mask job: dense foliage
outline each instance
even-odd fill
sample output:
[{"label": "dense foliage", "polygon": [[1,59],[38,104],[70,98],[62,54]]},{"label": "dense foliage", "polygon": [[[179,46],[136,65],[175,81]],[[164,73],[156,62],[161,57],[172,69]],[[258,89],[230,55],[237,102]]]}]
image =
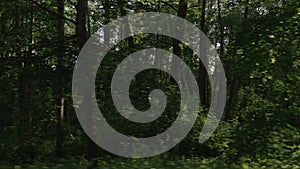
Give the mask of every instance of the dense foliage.
[{"label": "dense foliage", "polygon": [[[0,5],[0,152],[0,168],[20,168],[24,167],[35,168],[84,168],[88,167],[111,168],[175,168],[300,168],[300,37],[300,5],[298,0],[158,0],[1,0]],[[132,37],[124,40],[106,55],[97,76],[97,96],[98,104],[107,119],[115,129],[122,133],[139,137],[151,136],[166,130],[176,118],[179,109],[180,95],[178,87],[167,73],[155,70],[144,71],[137,75],[130,88],[130,97],[134,106],[140,110],[146,110],[150,107],[148,96],[153,89],[160,88],[167,94],[168,102],[165,112],[155,121],[148,124],[136,124],[119,115],[113,103],[110,92],[110,82],[117,65],[129,54],[144,48],[157,47],[172,51],[187,63],[197,78],[201,88],[201,107],[197,121],[189,135],[178,145],[170,151],[156,157],[143,159],[126,159],[115,156],[96,146],[87,138],[76,117],[71,97],[71,81],[74,65],[79,52],[88,37],[99,28],[112,20],[128,14],[146,11],[163,12],[182,17],[198,26],[209,38],[218,50],[225,68],[227,80],[227,101],[222,120],[217,129],[209,140],[202,144],[198,144],[198,138],[209,108],[210,94],[210,86],[207,82],[206,72],[202,70],[202,65],[188,48],[169,37],[147,34]]]}]

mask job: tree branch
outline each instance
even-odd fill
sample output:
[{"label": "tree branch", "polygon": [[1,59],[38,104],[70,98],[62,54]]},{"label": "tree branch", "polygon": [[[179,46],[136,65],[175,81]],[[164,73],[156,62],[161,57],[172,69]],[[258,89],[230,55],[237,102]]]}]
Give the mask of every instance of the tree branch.
[{"label": "tree branch", "polygon": [[[56,16],[59,15],[57,13],[52,11],[49,9],[45,7],[41,4],[33,0],[29,0],[29,2],[33,3],[35,7],[37,7],[45,11],[49,14]],[[76,24],[76,21],[73,20],[69,18],[65,17],[63,17],[63,19],[70,22],[74,24]]]},{"label": "tree branch", "polygon": [[178,12],[178,9],[171,4],[167,2],[163,1],[160,2],[170,7],[175,11]]}]

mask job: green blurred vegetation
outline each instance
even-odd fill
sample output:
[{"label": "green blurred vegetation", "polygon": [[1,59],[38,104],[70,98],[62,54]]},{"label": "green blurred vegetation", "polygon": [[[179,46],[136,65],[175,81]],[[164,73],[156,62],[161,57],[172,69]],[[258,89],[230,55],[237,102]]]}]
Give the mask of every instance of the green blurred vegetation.
[{"label": "green blurred vegetation", "polygon": [[[84,168],[123,169],[127,168],[150,169],[171,168],[176,169],[227,168],[231,169],[238,168],[280,168],[295,169],[300,168],[300,50],[299,35],[300,5],[298,0],[186,0],[51,0],[1,0],[0,6],[0,168]],[[157,11],[180,16],[193,23],[205,33],[218,50],[226,71],[227,83],[227,102],[223,117],[218,127],[209,140],[202,144],[198,143],[199,134],[206,119],[210,98],[210,85],[200,86],[205,89],[204,99],[207,103],[202,103],[198,118],[192,130],[182,142],[170,151],[155,157],[143,159],[128,159],[118,157],[92,144],[80,126],[76,117],[71,97],[71,78],[76,58],[83,44],[89,36],[99,28],[114,19],[129,13],[145,12],[146,11]],[[129,54],[144,48],[157,47],[171,51],[178,46],[179,54],[189,66],[201,85],[201,64],[186,46],[175,42],[169,37],[145,34],[126,39],[108,53],[98,71],[96,92],[99,106],[107,119],[115,129],[122,133],[139,137],[146,137],[165,131],[177,117],[180,101],[180,91],[169,75],[159,71],[151,70],[140,73],[132,83],[130,90],[130,97],[134,106],[140,110],[147,110],[150,105],[147,97],[152,89],[160,88],[166,93],[168,100],[167,108],[160,118],[148,124],[137,124],[129,121],[120,116],[113,104],[110,93],[110,81],[116,67]],[[201,19],[204,14],[205,20]]]}]

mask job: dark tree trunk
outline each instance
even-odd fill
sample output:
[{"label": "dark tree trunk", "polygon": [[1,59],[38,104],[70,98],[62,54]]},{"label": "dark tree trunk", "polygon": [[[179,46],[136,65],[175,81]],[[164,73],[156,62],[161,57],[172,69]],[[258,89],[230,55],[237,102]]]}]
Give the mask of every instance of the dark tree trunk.
[{"label": "dark tree trunk", "polygon": [[[235,104],[237,95],[239,90],[240,90],[240,80],[238,76],[234,76],[236,77],[233,77],[231,85],[229,89],[229,96],[226,107],[224,117],[225,120],[229,120],[233,118],[234,116],[233,108]],[[247,27],[247,23],[246,23],[248,18],[249,12],[249,0],[246,0],[246,5],[244,11],[244,18],[243,23],[244,21],[242,28],[243,32],[246,32]],[[246,98],[245,101],[243,104],[247,105],[246,104]]]},{"label": "dark tree trunk", "polygon": [[[125,16],[127,15],[126,6],[126,0],[118,0],[118,4],[120,8],[120,10],[121,16]],[[126,33],[126,34],[130,34],[131,32],[131,31],[128,19],[127,18],[125,25],[124,24],[124,29]],[[132,36],[131,35],[128,39],[128,45],[131,50],[134,46],[134,40]]]},{"label": "dark tree trunk", "polygon": [[201,21],[200,26],[201,32],[202,30],[205,34],[206,32],[206,27],[205,29],[206,24],[205,26],[206,20],[206,4],[207,4],[206,0],[202,0],[201,16]]},{"label": "dark tree trunk", "polygon": [[226,107],[224,115],[224,120],[227,120],[225,121],[232,119],[233,116],[232,111],[232,107],[234,107],[235,101],[238,93],[239,87],[239,81],[237,77],[233,77],[233,80],[230,86],[229,95],[229,96]]},{"label": "dark tree trunk", "polygon": [[[186,0],[180,0],[179,4],[178,13],[177,11],[177,16],[182,18],[185,19],[187,15],[187,4]],[[184,59],[182,57],[182,50],[180,46],[181,42],[176,39],[173,39],[173,54],[177,55],[177,56],[182,58],[180,59]],[[176,69],[180,67],[179,63],[173,60],[172,62],[171,69]],[[184,154],[183,150],[182,145],[179,144],[178,149],[178,153],[180,156]],[[180,34],[182,35],[185,33]],[[181,76],[180,73],[179,76]],[[175,151],[177,150],[175,149],[174,149]]]},{"label": "dark tree trunk", "polygon": [[[180,0],[179,4],[179,8],[177,14],[177,16],[182,18],[186,18],[187,12],[187,4],[185,0]],[[180,41],[176,40],[178,39],[173,39],[173,53],[179,57],[181,57],[182,53],[182,49],[180,47]],[[177,63],[173,61],[172,64],[172,68],[170,69],[175,69],[179,67],[178,63]]]},{"label": "dark tree trunk", "polygon": [[[77,43],[80,49],[81,49],[87,40],[88,38],[88,34],[86,26],[86,22],[88,2],[87,0],[79,0],[77,1],[76,10],[77,10],[76,17],[76,29]],[[97,146],[88,136],[87,138],[87,151],[86,158],[90,160],[91,159],[97,156]]]},{"label": "dark tree trunk", "polygon": [[246,0],[246,5],[244,11],[244,20],[245,22],[248,18],[249,12],[249,0]]},{"label": "dark tree trunk", "polygon": [[218,12],[218,17],[220,33],[220,53],[221,57],[224,51],[224,30],[222,18],[221,9],[221,4],[220,0],[217,0]]},{"label": "dark tree trunk", "polygon": [[[199,87],[200,101],[202,106],[205,106],[207,103],[207,97],[206,92],[207,82],[206,78],[207,79],[206,69],[205,69],[204,65],[200,59],[199,64],[199,81],[198,83]],[[206,6],[207,2],[206,0],[202,0],[201,17],[200,28],[203,33],[206,34]],[[203,51],[200,53],[206,55],[206,51]]]},{"label": "dark tree trunk", "polygon": [[76,17],[76,29],[77,43],[80,49],[81,49],[87,40],[88,39],[88,35],[86,26],[86,22],[87,6],[87,0],[79,0],[77,1],[76,10],[77,10]]},{"label": "dark tree trunk", "polygon": [[56,156],[58,157],[62,157],[63,155],[63,151],[64,131],[64,89],[64,74],[63,61],[65,56],[64,37],[64,0],[58,0],[57,3],[57,12],[58,16],[57,31],[57,41],[58,39],[57,46],[57,76],[57,87],[58,91],[57,96],[57,112],[56,116],[57,120],[57,126],[56,147]]},{"label": "dark tree trunk", "polygon": [[[108,24],[110,19],[110,12],[109,8],[110,4],[109,5],[109,0],[105,0],[104,2],[103,0],[104,12],[104,24]],[[109,34],[109,30],[105,29],[104,30],[104,42],[108,44],[109,44],[110,40]]]},{"label": "dark tree trunk", "polygon": [[[28,32],[30,36],[29,38],[31,46],[30,44],[29,48],[28,55],[30,58],[30,59],[34,57],[33,48],[34,42],[33,35],[34,19],[34,7],[32,1],[31,3],[30,20],[29,32]],[[32,107],[33,109],[32,101],[33,103],[32,94],[32,89],[30,86],[28,93],[29,91],[28,97],[29,95],[29,106],[28,104],[29,108],[28,112],[29,114],[29,126],[30,134],[33,134],[31,133],[32,131],[32,119],[33,121],[32,115],[33,117],[32,112]],[[29,85],[32,86],[33,82],[34,81],[30,80],[31,84]]]}]

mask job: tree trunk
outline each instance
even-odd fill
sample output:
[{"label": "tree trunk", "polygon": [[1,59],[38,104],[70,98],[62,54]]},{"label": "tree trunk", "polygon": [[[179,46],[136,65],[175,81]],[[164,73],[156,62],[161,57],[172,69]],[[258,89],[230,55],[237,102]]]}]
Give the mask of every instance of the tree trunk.
[{"label": "tree trunk", "polygon": [[[118,0],[118,4],[120,8],[121,17],[122,16],[126,16],[127,12],[126,11],[126,1],[124,0]],[[131,32],[131,31],[129,23],[128,18],[126,18],[126,22],[124,26],[124,29],[126,34],[130,34]],[[134,46],[134,40],[132,36],[131,35],[128,39],[128,43],[129,49],[132,49]]]},{"label": "tree trunk", "polygon": [[221,57],[224,52],[224,30],[222,18],[221,11],[221,4],[220,0],[217,0],[218,12],[218,18],[220,30],[220,53]]},{"label": "tree trunk", "polygon": [[[199,87],[200,101],[202,106],[205,106],[207,103],[207,97],[206,93],[207,79],[206,69],[205,69],[204,65],[200,59],[199,62],[199,81],[198,83]],[[207,2],[206,0],[202,0],[201,17],[200,28],[203,33],[206,34],[206,6]],[[206,55],[207,52],[205,51],[203,51],[200,53]]]},{"label": "tree trunk", "polygon": [[248,15],[249,12],[249,0],[246,0],[246,5],[244,11],[244,20],[245,22],[248,18],[249,13]]},{"label": "tree trunk", "polygon": [[[103,1],[104,13],[104,23],[105,25],[109,23],[110,15],[110,10],[109,10],[110,8],[109,7],[110,5],[108,0],[104,0],[106,1]],[[109,44],[110,40],[109,31],[108,29],[104,29],[104,40],[105,44]]]},{"label": "tree trunk", "polygon": [[[240,80],[238,76],[234,76],[236,77],[233,77],[232,84],[229,91],[230,91],[229,96],[226,107],[224,117],[225,120],[229,120],[233,118],[234,117],[232,108],[235,104],[236,100],[236,95],[237,95],[240,88]],[[245,32],[247,28],[246,24],[247,24],[246,22],[248,18],[249,4],[249,0],[246,0],[246,5],[244,10],[244,14],[242,30]],[[246,104],[246,103],[247,102],[243,103]]]},{"label": "tree trunk", "polygon": [[[180,0],[179,4],[178,13],[177,11],[177,16],[182,18],[185,19],[187,15],[187,2],[184,0]],[[181,42],[176,39],[173,39],[173,54],[177,55],[177,56],[182,58],[182,50],[180,46]],[[174,61],[174,59],[173,59],[171,67],[172,70],[179,68],[180,66],[178,62]],[[182,146],[179,143],[178,148],[178,153],[180,156],[184,154]],[[180,34],[182,35],[185,33]],[[180,73],[179,76],[181,76]],[[175,151],[177,150],[175,149],[174,149]],[[176,30],[176,27],[175,28]]]},{"label": "tree trunk", "polygon": [[57,127],[56,146],[56,156],[58,157],[62,157],[63,155],[63,151],[64,131],[64,89],[64,73],[63,62],[65,54],[64,39],[64,0],[58,0],[57,3],[58,22],[57,25],[57,41],[58,39],[57,46],[57,86],[58,90],[57,99],[57,112],[56,116],[57,120]]},{"label": "tree trunk", "polygon": [[[182,18],[185,19],[187,14],[187,2],[184,0],[180,0],[179,4],[179,8],[177,14],[177,16]],[[179,57],[181,57],[182,53],[182,49],[180,47],[180,41],[176,40],[178,39],[173,39],[173,53]],[[174,63],[174,59],[172,63],[172,68],[170,69],[175,69],[179,67],[179,64],[175,62]]]},{"label": "tree trunk", "polygon": [[229,95],[229,99],[228,99],[224,115],[224,120],[227,121],[231,119],[232,119],[233,115],[232,114],[232,107],[234,107],[234,105],[236,98],[235,100],[237,93],[238,95],[239,86],[239,82],[238,77],[233,77],[233,80],[230,86]]},{"label": "tree trunk", "polygon": [[[85,43],[88,39],[88,34],[86,26],[86,16],[87,12],[88,2],[87,0],[79,0],[77,1],[76,10],[77,10],[76,17],[76,30],[77,44],[79,47],[80,50],[84,45]],[[97,146],[88,136],[87,138],[87,145],[86,143],[87,149],[86,158],[89,160],[97,156]]]},{"label": "tree trunk", "polygon": [[86,19],[87,3],[88,5],[87,0],[79,0],[77,1],[76,10],[77,10],[76,17],[76,29],[77,43],[80,49],[81,49],[87,40],[88,39],[87,32],[86,23]]}]

